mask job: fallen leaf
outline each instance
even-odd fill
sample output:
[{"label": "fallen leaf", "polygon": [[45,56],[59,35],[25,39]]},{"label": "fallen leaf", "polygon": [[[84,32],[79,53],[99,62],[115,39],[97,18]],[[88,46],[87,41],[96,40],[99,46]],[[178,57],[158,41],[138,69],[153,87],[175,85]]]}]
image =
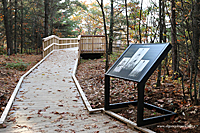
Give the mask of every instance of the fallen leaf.
[{"label": "fallen leaf", "polygon": [[9,117],[7,121],[9,122],[11,121],[15,122],[16,121],[16,117],[11,117],[10,118]]},{"label": "fallen leaf", "polygon": [[109,127],[109,129],[115,128],[119,127],[116,125],[111,126],[113,127]]},{"label": "fallen leaf", "polygon": [[48,106],[43,109],[47,109],[51,107],[49,106]]},{"label": "fallen leaf", "polygon": [[87,125],[84,125],[85,130],[86,129],[90,129],[91,128]]},{"label": "fallen leaf", "polygon": [[6,128],[8,126],[6,124],[2,124],[1,126],[0,124],[0,128]]},{"label": "fallen leaf", "polygon": [[49,126],[50,125],[45,125],[45,128],[48,128]]},{"label": "fallen leaf", "polygon": [[108,124],[109,122],[110,121],[106,121],[102,124]]},{"label": "fallen leaf", "polygon": [[97,122],[97,119],[93,119],[91,120]]},{"label": "fallen leaf", "polygon": [[29,120],[33,117],[30,116],[26,118],[28,119],[26,120]]},{"label": "fallen leaf", "polygon": [[57,127],[61,128],[65,125],[62,124],[58,124],[60,125],[57,125]]},{"label": "fallen leaf", "polygon": [[69,123],[71,124],[69,125],[74,126],[74,123],[72,122]]},{"label": "fallen leaf", "polygon": [[160,103],[164,103],[164,100],[160,99],[156,100]]},{"label": "fallen leaf", "polygon": [[54,131],[60,132],[64,131],[61,129],[55,129]]},{"label": "fallen leaf", "polygon": [[23,107],[24,110],[27,110],[29,108],[27,107]]},{"label": "fallen leaf", "polygon": [[46,118],[51,119],[51,116],[43,116],[43,118]]}]

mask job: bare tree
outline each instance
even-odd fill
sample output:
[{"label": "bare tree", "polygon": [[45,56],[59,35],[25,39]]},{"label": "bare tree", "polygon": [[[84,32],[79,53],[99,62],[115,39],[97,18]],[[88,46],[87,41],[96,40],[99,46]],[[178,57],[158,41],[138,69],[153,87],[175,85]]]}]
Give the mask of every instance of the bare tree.
[{"label": "bare tree", "polygon": [[140,43],[142,43],[141,32],[141,22],[142,12],[142,8],[143,0],[141,0],[140,15],[139,26],[139,39]]},{"label": "bare tree", "polygon": [[13,53],[13,49],[11,35],[11,31],[10,26],[8,20],[9,22],[9,16],[7,4],[8,4],[7,1],[8,0],[2,0],[3,6],[4,21],[5,30],[7,43],[7,55],[12,55]]},{"label": "bare tree", "polygon": [[125,0],[125,7],[126,13],[126,17],[127,31],[127,44],[129,47],[129,23],[128,19],[127,6],[127,0]]},{"label": "bare tree", "polygon": [[105,16],[103,2],[103,0],[101,0],[101,2],[98,1],[100,0],[96,0],[98,3],[101,9],[103,17],[104,29],[105,34],[106,46],[106,66],[105,71],[107,71],[109,67],[108,54],[108,46],[107,33],[106,25]]},{"label": "bare tree", "polygon": [[17,54],[17,0],[15,0],[15,28],[14,32],[15,30],[14,37],[14,42],[15,54]]},{"label": "bare tree", "polygon": [[47,37],[48,35],[48,25],[49,11],[49,0],[44,0],[45,10],[45,23],[44,28],[45,30],[44,37]]},{"label": "bare tree", "polygon": [[24,29],[23,30],[24,27],[24,23],[23,25],[24,21],[24,13],[23,4],[23,0],[21,0],[21,53],[23,53],[24,41],[24,31],[23,33]]},{"label": "bare tree", "polygon": [[194,6],[191,7],[194,7],[193,16],[193,26],[192,24],[193,28],[193,35],[192,50],[192,59],[194,64],[191,65],[194,66],[194,74],[195,72],[194,79],[194,105],[197,105],[198,104],[197,95],[197,90],[196,81],[198,70],[198,66],[199,50],[199,43],[200,45],[199,40],[200,42],[199,38],[200,40],[199,34],[200,36],[200,27],[198,23],[199,15],[200,11],[199,10],[200,0],[195,0]]},{"label": "bare tree", "polygon": [[112,54],[112,50],[113,40],[113,24],[114,26],[113,17],[114,14],[113,9],[113,0],[111,0],[111,10],[110,23],[110,28],[109,41],[109,54]]},{"label": "bare tree", "polygon": [[175,12],[175,8],[176,10],[175,5],[175,0],[171,0],[171,35],[172,51],[172,62],[173,76],[174,79],[174,73],[176,73],[178,68],[177,67],[178,62],[177,61],[177,46],[176,31],[176,27]]}]

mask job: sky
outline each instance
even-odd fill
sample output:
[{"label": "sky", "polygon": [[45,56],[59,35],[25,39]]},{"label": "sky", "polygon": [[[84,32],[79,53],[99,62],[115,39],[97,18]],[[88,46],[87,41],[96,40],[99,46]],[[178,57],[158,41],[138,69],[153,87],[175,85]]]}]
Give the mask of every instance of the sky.
[{"label": "sky", "polygon": [[[158,0],[143,0],[143,7],[144,8],[145,8],[150,5],[150,1],[154,1],[152,2],[158,3]],[[91,3],[93,1],[97,1],[95,0],[78,0],[81,1],[86,1],[86,3]],[[104,3],[109,3],[111,1],[109,0],[104,0]],[[120,1],[125,1],[123,0],[117,0]],[[100,1],[102,0],[98,0]],[[139,0],[141,1],[142,1],[142,0]]]}]

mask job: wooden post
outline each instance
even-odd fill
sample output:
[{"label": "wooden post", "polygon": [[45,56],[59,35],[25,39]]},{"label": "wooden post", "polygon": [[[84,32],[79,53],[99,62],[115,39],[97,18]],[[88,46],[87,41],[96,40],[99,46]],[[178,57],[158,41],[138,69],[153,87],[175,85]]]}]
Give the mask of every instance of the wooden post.
[{"label": "wooden post", "polygon": [[94,36],[92,36],[92,53],[94,53]]},{"label": "wooden post", "polygon": [[44,40],[42,40],[42,44],[43,50],[43,59],[44,57]]}]

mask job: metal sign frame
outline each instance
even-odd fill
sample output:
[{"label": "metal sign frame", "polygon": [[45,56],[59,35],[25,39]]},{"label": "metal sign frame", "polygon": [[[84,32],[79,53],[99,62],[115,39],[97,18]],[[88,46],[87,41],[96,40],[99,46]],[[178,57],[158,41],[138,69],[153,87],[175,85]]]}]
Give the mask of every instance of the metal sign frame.
[{"label": "metal sign frame", "polygon": [[[132,105],[137,106],[137,126],[142,126],[168,120],[173,116],[178,114],[171,111],[146,103],[144,103],[144,92],[145,84],[148,79],[158,66],[168,53],[172,47],[170,43],[162,43],[158,44],[131,44],[106,73],[105,76],[105,110],[115,109],[120,108],[127,107],[131,104]],[[118,78],[131,81],[137,82],[138,94],[138,100],[134,101],[120,103],[110,104],[110,77]],[[158,112],[164,114],[164,115],[153,117],[148,118],[144,119],[143,117],[144,107],[151,110],[154,109]],[[141,64],[144,63],[144,65]],[[156,49],[157,51],[154,50]]]}]

